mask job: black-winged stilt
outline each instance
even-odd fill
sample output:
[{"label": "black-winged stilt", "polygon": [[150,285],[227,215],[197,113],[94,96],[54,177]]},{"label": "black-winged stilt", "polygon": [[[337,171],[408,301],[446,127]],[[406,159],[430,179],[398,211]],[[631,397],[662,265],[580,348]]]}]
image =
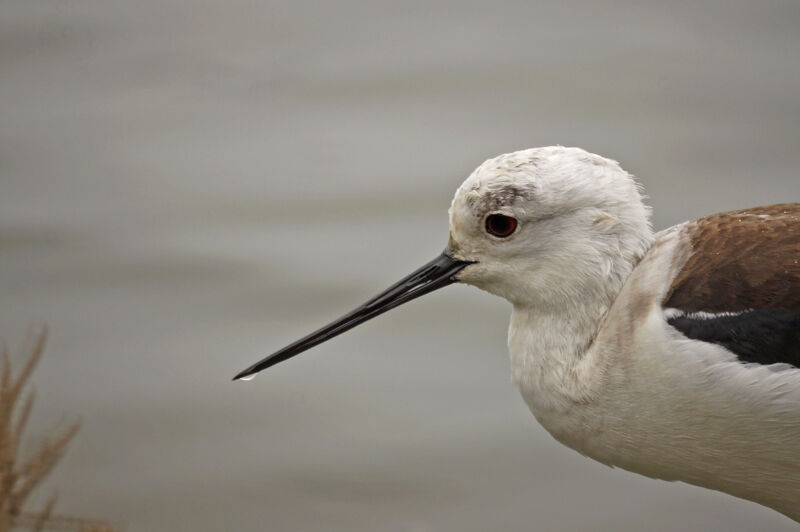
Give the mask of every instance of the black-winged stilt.
[{"label": "black-winged stilt", "polygon": [[549,147],[513,152],[483,162],[460,187],[451,205],[449,243],[441,255],[353,311],[257,363],[234,377],[243,380],[407,301],[457,281],[470,284],[507,299],[513,306],[508,338],[513,378],[533,414],[556,439],[593,459],[651,477],[688,482],[761,503],[800,522],[800,203],[784,204],[718,214],[675,226],[654,235],[637,183],[615,162],[577,148]]}]

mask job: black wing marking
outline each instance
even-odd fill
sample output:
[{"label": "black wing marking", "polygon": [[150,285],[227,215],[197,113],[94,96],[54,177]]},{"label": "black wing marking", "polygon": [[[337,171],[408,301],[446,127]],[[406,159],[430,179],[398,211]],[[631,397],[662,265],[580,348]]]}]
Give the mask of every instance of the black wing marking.
[{"label": "black wing marking", "polygon": [[800,368],[800,315],[792,311],[780,309],[760,309],[725,315],[689,314],[669,319],[667,322],[689,338],[721,345],[737,355],[741,361],[765,364],[785,363]]}]

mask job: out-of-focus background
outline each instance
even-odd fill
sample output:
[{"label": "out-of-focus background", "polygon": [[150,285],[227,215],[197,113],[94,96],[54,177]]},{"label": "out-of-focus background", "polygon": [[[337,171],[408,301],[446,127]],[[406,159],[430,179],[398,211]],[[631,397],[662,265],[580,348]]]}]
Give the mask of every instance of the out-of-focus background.
[{"label": "out-of-focus background", "polygon": [[305,530],[390,531],[791,530],[791,521],[754,504],[686,485],[651,480],[594,463],[557,443],[535,422],[510,382],[505,340],[509,304],[472,288],[455,286],[414,302],[243,384],[229,381],[235,372],[349,309],[440,252],[447,240],[447,208],[456,186],[486,157],[539,144],[577,145],[618,160],[646,186],[658,228],[711,212],[800,199],[800,4],[794,1],[640,2],[322,2],[13,0],[0,3],[0,337],[13,347],[35,319],[50,324],[50,343],[35,380],[38,396],[35,418],[41,428],[63,415],[82,415],[84,427],[49,485],[60,492],[59,511],[116,519],[132,531]]}]

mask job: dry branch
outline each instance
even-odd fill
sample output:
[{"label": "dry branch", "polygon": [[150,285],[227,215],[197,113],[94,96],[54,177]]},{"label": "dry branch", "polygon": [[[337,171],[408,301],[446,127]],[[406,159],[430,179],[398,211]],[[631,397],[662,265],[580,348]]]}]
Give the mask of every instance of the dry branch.
[{"label": "dry branch", "polygon": [[55,431],[24,461],[20,455],[20,443],[34,404],[34,392],[28,392],[24,400],[20,401],[24,389],[42,356],[46,338],[46,329],[30,331],[22,353],[22,368],[15,377],[8,352],[4,345],[0,354],[0,532],[8,532],[14,529],[25,529],[37,532],[44,530],[67,530],[89,532],[108,532],[113,529],[107,522],[52,515],[56,500],[55,495],[49,499],[42,510],[38,512],[25,511],[24,507],[29,497],[53,469],[80,428],[80,423],[74,422],[61,430]]}]

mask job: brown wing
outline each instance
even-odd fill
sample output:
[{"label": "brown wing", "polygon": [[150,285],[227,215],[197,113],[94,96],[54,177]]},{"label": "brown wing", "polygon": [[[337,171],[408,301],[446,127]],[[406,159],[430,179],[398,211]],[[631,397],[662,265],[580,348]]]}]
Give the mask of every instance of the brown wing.
[{"label": "brown wing", "polygon": [[778,309],[800,314],[800,203],[790,203],[722,213],[690,222],[686,229],[691,238],[692,254],[674,281],[664,303],[664,308],[677,308],[687,313],[701,311],[712,313],[739,312],[750,309]]}]

